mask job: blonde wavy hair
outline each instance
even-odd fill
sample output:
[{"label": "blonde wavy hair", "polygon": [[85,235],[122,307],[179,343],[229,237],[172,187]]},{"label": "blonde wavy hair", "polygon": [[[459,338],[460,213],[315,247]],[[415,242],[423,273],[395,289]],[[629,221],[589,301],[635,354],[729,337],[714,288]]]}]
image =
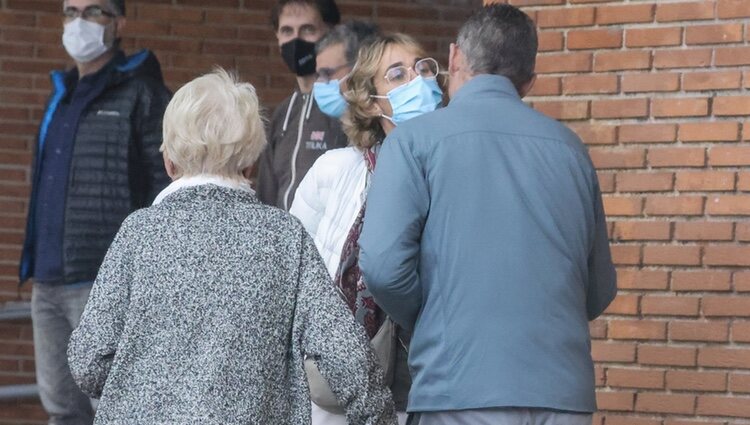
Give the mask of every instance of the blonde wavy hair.
[{"label": "blonde wavy hair", "polygon": [[371,96],[377,94],[374,83],[380,62],[387,48],[392,45],[399,45],[413,52],[419,57],[426,57],[425,49],[412,37],[402,33],[379,35],[360,49],[357,61],[346,83],[347,88],[343,95],[348,104],[347,112],[342,118],[342,126],[352,145],[361,149],[367,149],[382,141],[385,137],[385,133],[380,123],[380,116],[374,113],[375,100]]},{"label": "blonde wavy hair", "polygon": [[188,83],[177,91],[166,109],[163,120],[163,142],[160,149],[176,166],[176,178],[205,174],[215,175],[231,179],[241,179],[244,170],[254,164],[265,147],[267,142],[262,111],[254,86],[248,83],[238,81],[237,77],[221,68],[216,68],[213,72],[202,76]]}]

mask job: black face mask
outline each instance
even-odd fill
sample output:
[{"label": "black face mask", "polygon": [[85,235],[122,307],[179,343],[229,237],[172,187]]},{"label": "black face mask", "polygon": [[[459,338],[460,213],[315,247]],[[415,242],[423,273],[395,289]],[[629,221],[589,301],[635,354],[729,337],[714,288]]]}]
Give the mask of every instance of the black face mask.
[{"label": "black face mask", "polygon": [[315,43],[308,42],[299,38],[294,39],[281,45],[281,53],[284,60],[290,70],[300,77],[311,75],[316,72],[315,49]]}]

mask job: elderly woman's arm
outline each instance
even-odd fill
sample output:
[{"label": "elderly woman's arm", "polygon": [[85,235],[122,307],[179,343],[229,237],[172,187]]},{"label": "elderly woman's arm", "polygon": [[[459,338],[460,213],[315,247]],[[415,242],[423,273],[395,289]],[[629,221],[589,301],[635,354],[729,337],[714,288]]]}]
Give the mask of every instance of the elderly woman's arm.
[{"label": "elderly woman's arm", "polygon": [[348,424],[376,425],[397,424],[391,392],[382,384],[382,371],[372,351],[363,329],[356,321],[336,291],[314,244],[308,235],[304,233],[303,237],[295,334],[299,340],[305,355],[315,358],[321,373],[326,379],[334,393],[345,408]]},{"label": "elderly woman's arm", "polygon": [[129,277],[132,273],[129,269],[128,238],[129,218],[122,226],[107,253],[97,276],[79,325],[73,332],[68,347],[68,361],[73,378],[83,392],[94,398],[100,397],[112,364],[123,328],[129,297]]}]

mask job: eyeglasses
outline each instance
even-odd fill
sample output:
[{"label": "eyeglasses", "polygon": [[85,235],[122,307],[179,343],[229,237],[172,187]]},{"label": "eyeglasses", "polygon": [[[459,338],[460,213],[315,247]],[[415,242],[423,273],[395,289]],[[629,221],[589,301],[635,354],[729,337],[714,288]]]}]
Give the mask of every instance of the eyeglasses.
[{"label": "eyeglasses", "polygon": [[318,76],[316,81],[318,82],[327,83],[334,79],[333,76],[339,71],[347,67],[351,67],[353,65],[346,63],[339,66],[332,68],[322,68],[317,71]]},{"label": "eyeglasses", "polygon": [[71,21],[79,17],[85,20],[97,20],[103,16],[111,18],[117,17],[115,14],[105,10],[101,7],[97,5],[92,5],[80,10],[74,7],[66,7],[63,11],[63,16],[66,21]]},{"label": "eyeglasses", "polygon": [[410,81],[409,71],[413,70],[416,75],[425,78],[438,76],[439,70],[439,66],[437,61],[432,58],[423,58],[416,62],[413,68],[409,68],[403,65],[390,68],[386,71],[384,78],[386,81],[393,85],[401,85]]}]

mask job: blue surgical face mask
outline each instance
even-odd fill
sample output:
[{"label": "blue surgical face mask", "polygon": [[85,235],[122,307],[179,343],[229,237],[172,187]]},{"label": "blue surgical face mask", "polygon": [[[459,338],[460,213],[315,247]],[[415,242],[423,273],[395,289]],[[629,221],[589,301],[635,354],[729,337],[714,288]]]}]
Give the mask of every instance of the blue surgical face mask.
[{"label": "blue surgical face mask", "polygon": [[401,123],[410,119],[432,111],[436,110],[442,101],[442,91],[437,83],[436,78],[432,77],[425,78],[418,76],[411,81],[389,91],[386,96],[381,96],[373,95],[370,97],[379,98],[387,98],[390,102],[393,113],[393,117],[382,116],[396,124]]},{"label": "blue surgical face mask", "polygon": [[331,80],[327,83],[319,82],[315,82],[313,88],[313,95],[319,108],[324,114],[337,119],[341,118],[346,108],[346,102],[340,91],[340,80]]}]

